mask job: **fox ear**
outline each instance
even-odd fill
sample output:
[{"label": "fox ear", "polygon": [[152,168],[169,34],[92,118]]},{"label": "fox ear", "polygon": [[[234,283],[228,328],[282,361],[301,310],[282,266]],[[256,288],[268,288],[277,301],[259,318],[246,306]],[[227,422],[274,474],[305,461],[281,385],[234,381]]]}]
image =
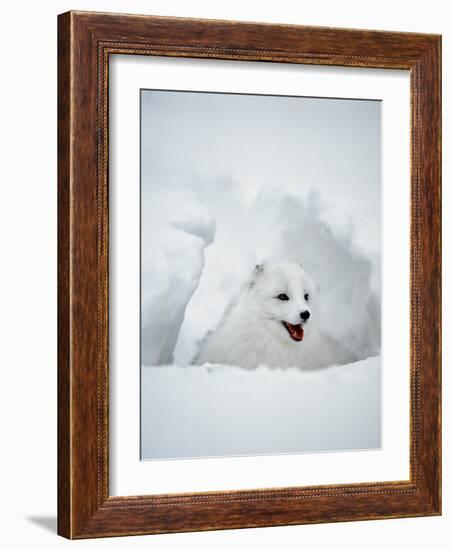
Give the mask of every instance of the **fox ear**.
[{"label": "fox ear", "polygon": [[255,286],[256,280],[257,277],[264,271],[264,267],[263,264],[256,264],[253,271],[251,279],[249,282],[249,289],[251,289]]}]

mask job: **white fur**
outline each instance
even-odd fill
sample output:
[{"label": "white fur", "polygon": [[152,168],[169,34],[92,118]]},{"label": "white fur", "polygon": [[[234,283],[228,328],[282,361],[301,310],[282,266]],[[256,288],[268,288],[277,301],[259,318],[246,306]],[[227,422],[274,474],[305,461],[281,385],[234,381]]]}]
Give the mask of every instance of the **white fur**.
[{"label": "white fur", "polygon": [[[328,346],[318,329],[319,321],[316,317],[317,288],[301,265],[294,262],[283,262],[269,261],[256,268],[251,279],[240,295],[237,301],[226,314],[219,327],[207,336],[201,347],[196,363],[201,364],[207,363],[228,364],[251,368],[261,365],[267,365],[273,367],[286,367],[295,366],[310,369],[327,366],[336,362],[335,351],[331,341]],[[291,338],[282,321],[295,325],[302,324],[304,331],[303,341],[296,341]],[[310,318],[304,322],[299,314],[309,310]],[[282,294],[286,294],[290,300],[283,301],[277,298]],[[340,360],[341,349],[338,354]]]}]

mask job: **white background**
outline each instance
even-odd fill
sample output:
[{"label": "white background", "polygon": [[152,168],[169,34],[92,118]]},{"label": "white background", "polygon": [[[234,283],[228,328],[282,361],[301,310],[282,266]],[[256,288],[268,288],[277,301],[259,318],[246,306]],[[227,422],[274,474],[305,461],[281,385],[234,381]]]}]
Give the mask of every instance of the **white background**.
[{"label": "white background", "polygon": [[[453,409],[449,398],[444,406],[444,517],[187,534],[100,540],[71,543],[55,536],[56,494],[56,65],[56,14],[69,9],[80,9],[334,26],[443,33],[444,76],[444,123],[447,127],[451,110],[451,90],[453,26],[447,2],[397,2],[386,0],[373,4],[347,0],[307,3],[282,0],[278,3],[193,0],[189,3],[175,0],[151,1],[92,1],[58,1],[7,3],[2,9],[2,77],[0,109],[2,152],[0,179],[2,190],[0,209],[2,263],[0,293],[2,331],[1,364],[4,377],[0,386],[0,405],[2,411],[1,491],[2,546],[9,548],[35,547],[48,549],[73,544],[83,547],[162,548],[249,548],[256,545],[262,548],[314,546],[318,548],[384,548],[403,544],[414,549],[430,547],[449,549],[448,535],[453,523],[451,489],[453,478],[448,464],[452,459],[448,442]],[[450,240],[453,212],[451,206],[444,211],[444,282],[451,278],[452,244]],[[448,370],[452,349],[449,339],[444,340],[444,396],[453,391],[452,376]],[[448,334],[451,318],[451,295],[449,285],[444,284],[444,335]],[[451,203],[451,161],[444,159],[444,204]],[[445,129],[443,136],[444,152],[451,149],[451,130]]]}]

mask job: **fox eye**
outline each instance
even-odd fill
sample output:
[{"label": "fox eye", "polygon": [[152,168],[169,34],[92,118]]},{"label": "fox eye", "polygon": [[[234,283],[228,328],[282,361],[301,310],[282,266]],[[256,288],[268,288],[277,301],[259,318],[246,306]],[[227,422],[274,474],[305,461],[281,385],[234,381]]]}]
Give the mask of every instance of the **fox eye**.
[{"label": "fox eye", "polygon": [[290,299],[289,298],[287,294],[282,293],[277,296],[278,299],[282,301],[286,301]]},{"label": "fox eye", "polygon": [[305,301],[308,301],[309,299],[309,294],[307,293],[305,293],[304,296]]}]

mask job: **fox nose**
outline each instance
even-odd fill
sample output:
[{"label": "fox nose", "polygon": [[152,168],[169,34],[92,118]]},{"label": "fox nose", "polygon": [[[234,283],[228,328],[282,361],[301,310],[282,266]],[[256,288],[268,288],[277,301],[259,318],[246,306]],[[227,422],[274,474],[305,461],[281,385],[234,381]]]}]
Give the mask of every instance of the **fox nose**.
[{"label": "fox nose", "polygon": [[305,321],[309,319],[310,315],[310,313],[307,309],[306,311],[304,311],[300,313],[300,317]]}]

